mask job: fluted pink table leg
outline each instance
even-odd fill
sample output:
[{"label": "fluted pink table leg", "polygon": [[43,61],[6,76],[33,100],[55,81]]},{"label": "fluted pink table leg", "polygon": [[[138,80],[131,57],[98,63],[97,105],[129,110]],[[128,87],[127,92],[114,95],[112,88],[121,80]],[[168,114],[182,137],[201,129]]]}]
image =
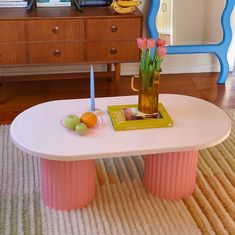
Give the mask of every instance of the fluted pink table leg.
[{"label": "fluted pink table leg", "polygon": [[196,184],[196,175],[198,156],[198,151],[187,151],[185,152],[177,152],[146,155],[144,161],[145,164],[144,169],[144,176],[143,183],[145,188],[149,191],[155,196],[160,198],[174,200],[181,199],[190,196],[193,192],[195,188]]},{"label": "fluted pink table leg", "polygon": [[80,208],[87,205],[94,199],[95,195],[95,164],[94,160],[70,161],[55,161],[51,160],[41,159],[40,162],[41,184],[41,191],[42,199],[44,203],[47,207],[52,208],[59,210],[70,210]]}]

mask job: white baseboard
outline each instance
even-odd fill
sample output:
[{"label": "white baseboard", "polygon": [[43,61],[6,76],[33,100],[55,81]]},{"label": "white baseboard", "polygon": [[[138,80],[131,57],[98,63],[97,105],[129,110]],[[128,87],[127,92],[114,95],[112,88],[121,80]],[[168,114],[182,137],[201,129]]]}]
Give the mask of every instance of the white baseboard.
[{"label": "white baseboard", "polygon": [[[90,67],[88,66],[90,65],[81,65],[77,66],[55,66],[37,67],[33,67],[11,68],[4,68],[0,69],[0,74],[1,76],[14,75],[19,75],[42,74],[65,73],[71,72],[69,73],[84,72],[89,72]],[[205,64],[201,65],[179,65],[163,66],[162,69],[162,73],[165,74],[189,73],[214,72],[219,72],[220,70],[220,66],[216,64]],[[121,76],[138,74],[139,68],[139,63],[125,63],[121,65]],[[105,71],[106,69],[106,65],[94,65],[94,70],[97,71]]]},{"label": "white baseboard", "polygon": [[[11,75],[23,75],[46,74],[65,73],[74,73],[85,72],[89,72],[90,68],[90,66],[88,65],[73,65],[69,66],[53,66],[33,67],[27,67],[1,68],[0,71],[0,75],[4,76]],[[94,65],[94,70],[97,71],[103,71],[106,69],[106,65]]]},{"label": "white baseboard", "polygon": [[[166,66],[162,68],[162,73],[165,74],[169,74],[188,73],[193,73],[212,72],[219,72],[220,70],[220,66],[216,64],[204,64],[202,65],[196,65],[178,66],[168,66],[166,69]],[[122,64],[121,74],[124,75],[129,75],[138,74],[139,65],[138,63],[135,63],[131,64]]]}]

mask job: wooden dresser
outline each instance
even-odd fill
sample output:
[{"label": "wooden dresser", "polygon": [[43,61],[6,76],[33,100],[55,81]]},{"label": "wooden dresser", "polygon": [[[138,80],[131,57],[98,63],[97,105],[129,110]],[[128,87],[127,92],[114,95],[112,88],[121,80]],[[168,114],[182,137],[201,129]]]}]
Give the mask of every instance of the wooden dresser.
[{"label": "wooden dresser", "polygon": [[[135,62],[139,61],[139,51],[136,45],[136,38],[142,36],[143,22],[143,14],[138,10],[132,14],[122,15],[117,14],[109,7],[86,7],[83,12],[77,11],[75,7],[42,8],[35,8],[29,14],[23,9],[0,9],[0,67],[7,67],[43,66],[54,65],[98,64],[107,64],[107,71],[95,75],[100,76],[114,77],[115,92],[118,93],[118,89],[120,77],[120,63]],[[5,82],[38,79],[36,80],[53,79],[61,79],[59,75],[36,75],[24,76],[0,76],[0,82]],[[77,74],[76,78],[89,75],[82,72],[82,74]],[[114,71],[112,71],[112,64],[114,64]],[[66,79],[65,74],[62,79]],[[72,76],[68,76],[67,78],[72,78]]]}]

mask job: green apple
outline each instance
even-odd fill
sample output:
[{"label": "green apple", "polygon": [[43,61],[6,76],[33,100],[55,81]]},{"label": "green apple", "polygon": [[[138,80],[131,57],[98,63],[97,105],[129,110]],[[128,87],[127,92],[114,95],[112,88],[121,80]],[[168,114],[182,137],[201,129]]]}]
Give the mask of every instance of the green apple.
[{"label": "green apple", "polygon": [[76,125],[80,123],[80,118],[78,116],[74,115],[70,114],[72,115],[68,115],[64,120],[64,126],[69,129],[74,130],[75,130]]},{"label": "green apple", "polygon": [[84,123],[81,123],[77,124],[75,128],[75,132],[79,134],[80,135],[85,135],[87,132],[88,128]]}]

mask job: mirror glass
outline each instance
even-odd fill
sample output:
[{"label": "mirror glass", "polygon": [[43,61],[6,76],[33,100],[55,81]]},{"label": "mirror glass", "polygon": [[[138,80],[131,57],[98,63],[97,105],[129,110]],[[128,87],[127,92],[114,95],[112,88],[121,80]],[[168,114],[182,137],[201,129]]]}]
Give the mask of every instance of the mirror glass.
[{"label": "mirror glass", "polygon": [[160,4],[156,19],[156,23],[159,34],[159,38],[166,40],[167,45],[190,45],[213,44],[218,43],[222,41],[223,37],[223,33],[221,23],[221,17],[225,6],[226,0],[160,0]]}]

